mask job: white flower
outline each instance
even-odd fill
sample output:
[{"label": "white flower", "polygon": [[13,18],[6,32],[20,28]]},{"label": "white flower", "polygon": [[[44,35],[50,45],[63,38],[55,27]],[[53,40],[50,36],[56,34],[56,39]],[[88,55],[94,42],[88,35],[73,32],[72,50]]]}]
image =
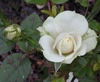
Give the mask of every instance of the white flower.
[{"label": "white flower", "polygon": [[16,37],[20,36],[21,34],[21,30],[17,24],[12,24],[14,25],[11,25],[5,28],[3,32],[3,33],[7,38],[8,40],[12,40]]},{"label": "white flower", "polygon": [[42,36],[41,37],[39,41],[40,46],[44,49],[42,50],[45,58],[50,61],[58,63],[60,62],[62,63],[71,64],[72,62],[76,57],[85,55],[86,53],[92,50],[96,47],[97,43],[96,37],[97,37],[96,33],[92,30],[88,28],[88,23],[85,17],[79,14],[72,11],[65,11],[59,14],[54,18],[52,17],[48,17],[43,24],[43,26],[38,28],[38,29],[40,32]]}]

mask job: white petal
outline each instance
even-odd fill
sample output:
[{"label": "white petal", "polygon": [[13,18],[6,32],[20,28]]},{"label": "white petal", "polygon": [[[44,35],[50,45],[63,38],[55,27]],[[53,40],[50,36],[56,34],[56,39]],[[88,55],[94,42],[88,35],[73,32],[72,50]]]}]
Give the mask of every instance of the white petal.
[{"label": "white petal", "polygon": [[60,68],[62,64],[63,63],[54,63],[55,71],[56,74],[57,72]]},{"label": "white petal", "polygon": [[[73,53],[69,56],[65,58],[65,60],[61,63],[70,64],[74,61],[73,60],[78,56],[74,53],[77,53],[75,52]],[[69,57],[71,58],[68,58]]]},{"label": "white petal", "polygon": [[64,12],[63,12],[59,14],[55,17],[55,22],[54,20],[55,24],[55,27],[58,33],[63,33],[64,32],[68,33],[73,31],[77,33],[82,36],[85,34],[88,28],[88,23],[85,17],[79,14],[72,11],[66,11]]},{"label": "white petal", "polygon": [[80,48],[77,52],[76,54],[79,56],[82,56],[86,54],[87,50],[87,46],[84,44],[82,44]]},{"label": "white petal", "polygon": [[83,40],[93,37],[97,37],[97,35],[95,31],[90,29],[91,28],[89,28],[86,33],[83,37]]},{"label": "white petal", "polygon": [[81,36],[75,33],[71,33],[72,37],[73,36],[76,43],[76,46],[75,51],[76,51],[80,48],[82,43],[82,39]]},{"label": "white petal", "polygon": [[58,33],[57,32],[55,28],[54,22],[54,18],[53,17],[49,17],[44,21],[43,26],[49,33],[52,37],[56,37]]},{"label": "white petal", "polygon": [[97,38],[96,40],[97,35],[96,34],[93,30],[89,29],[83,38],[83,45],[84,43],[87,47],[87,52],[91,51],[92,50],[96,47],[97,43]]},{"label": "white petal", "polygon": [[38,27],[37,29],[40,33],[41,36],[46,35],[44,34],[48,34],[47,33],[44,27]]},{"label": "white petal", "polygon": [[59,41],[59,44],[55,45],[58,47],[56,47],[59,53],[59,55],[61,55],[62,57],[61,47],[63,39]]},{"label": "white petal", "polygon": [[53,62],[60,62],[64,60],[64,57],[59,55],[59,53],[57,53],[55,49],[52,48],[53,46],[54,41],[52,37],[47,35],[45,35],[41,37],[39,41],[40,46],[43,48],[43,53],[46,59]]},{"label": "white petal", "polygon": [[13,33],[8,33],[6,37],[10,40],[12,40],[15,36],[16,38],[16,32],[11,32]]}]

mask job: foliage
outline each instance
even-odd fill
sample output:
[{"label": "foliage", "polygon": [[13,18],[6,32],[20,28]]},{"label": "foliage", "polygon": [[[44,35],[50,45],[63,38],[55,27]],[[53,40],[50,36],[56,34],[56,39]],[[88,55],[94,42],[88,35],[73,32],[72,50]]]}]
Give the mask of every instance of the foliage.
[{"label": "foliage", "polygon": [[31,64],[28,58],[24,58],[23,56],[25,55],[19,53],[17,54],[12,54],[12,55],[7,57],[4,61],[0,69],[0,82],[16,82],[14,81],[19,82],[21,81],[22,82],[26,79],[30,72],[31,66]]},{"label": "foliage", "polygon": [[[3,63],[0,67],[0,82],[24,82],[29,75],[30,73],[31,68],[31,64],[35,62],[31,60],[29,56],[32,55],[30,56],[34,57],[35,50],[36,51],[41,54],[40,49],[41,51],[41,49],[38,43],[40,36],[38,30],[37,32],[37,27],[42,26],[42,21],[38,15],[39,14],[33,13],[31,14],[27,17],[24,20],[20,25],[22,32],[21,36],[12,41],[9,41],[3,34],[3,30],[10,25],[11,25],[11,22],[6,19],[1,10],[0,11],[0,56],[4,55],[4,53],[6,53],[12,50],[15,44],[17,45],[20,52],[21,53],[16,53],[10,54],[4,61],[3,59]],[[78,80],[81,82],[97,82],[97,80],[95,76],[95,71],[96,73],[99,69],[100,71],[100,23],[99,23],[94,19],[100,11],[100,0],[97,0],[94,6],[91,11],[87,17],[87,19],[89,23],[89,28],[97,32],[98,38],[97,36],[98,44],[94,50],[88,53],[84,56],[76,58],[73,62],[73,63],[69,65],[63,64],[62,65],[60,64],[58,62],[59,72],[58,72],[55,74],[54,68],[52,68],[53,64],[51,63],[46,63],[45,59],[42,58],[42,61],[39,60],[41,59],[40,57],[38,61],[43,62],[43,66],[40,66],[42,67],[38,69],[41,70],[45,73],[39,75],[43,82],[65,82],[65,79],[68,79],[68,75],[71,70],[74,74],[74,77],[79,79]],[[47,9],[48,10],[41,10],[41,12],[46,14],[52,17],[54,17],[58,14],[64,11],[64,5],[57,6],[59,5],[57,4],[62,4],[68,1],[69,0],[23,0],[26,2],[34,4],[43,5],[47,3],[51,3],[52,4],[51,11]],[[88,4],[88,0],[77,0],[78,3],[83,7],[87,7],[87,9],[89,8]],[[61,67],[59,67],[59,65],[61,65]],[[58,71],[57,67],[56,70]],[[37,53],[36,56],[38,56]],[[37,60],[37,59],[35,60],[36,62]],[[51,67],[48,66],[51,65]],[[87,12],[86,13],[87,15]]]},{"label": "foliage", "polygon": [[[42,5],[48,2],[46,1],[48,0],[23,0],[29,3],[34,3],[35,4]],[[69,0],[51,0],[52,3],[61,4],[67,2]]]},{"label": "foliage", "polygon": [[88,0],[78,0],[76,1],[80,3],[80,5],[82,5],[84,7],[88,7]]}]

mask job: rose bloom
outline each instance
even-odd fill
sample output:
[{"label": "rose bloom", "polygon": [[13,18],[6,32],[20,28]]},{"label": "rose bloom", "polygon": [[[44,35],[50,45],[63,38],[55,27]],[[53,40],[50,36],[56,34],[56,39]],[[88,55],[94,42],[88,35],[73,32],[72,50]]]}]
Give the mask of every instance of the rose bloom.
[{"label": "rose bloom", "polygon": [[49,17],[44,21],[43,26],[39,27],[38,30],[40,31],[41,37],[39,41],[40,46],[43,48],[43,54],[46,59],[53,62],[60,63],[58,62],[69,64],[71,64],[73,60],[79,56],[83,56],[84,55],[88,52],[92,50],[96,47],[97,43],[96,37],[97,37],[96,33],[92,30],[89,28],[88,27],[88,22],[85,17],[80,14],[77,13],[73,11],[65,11],[59,14],[54,18],[53,17]]}]

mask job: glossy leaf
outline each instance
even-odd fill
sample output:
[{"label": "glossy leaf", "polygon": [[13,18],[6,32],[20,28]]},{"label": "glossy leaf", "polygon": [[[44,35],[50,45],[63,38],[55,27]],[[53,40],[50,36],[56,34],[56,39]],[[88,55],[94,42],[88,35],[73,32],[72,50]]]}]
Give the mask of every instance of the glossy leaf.
[{"label": "glossy leaf", "polygon": [[12,54],[12,55],[7,57],[4,61],[0,69],[0,82],[24,82],[24,81],[28,76],[30,72],[31,68],[31,64],[29,60],[30,59],[24,58],[23,59],[23,54],[17,53],[19,54]]}]

